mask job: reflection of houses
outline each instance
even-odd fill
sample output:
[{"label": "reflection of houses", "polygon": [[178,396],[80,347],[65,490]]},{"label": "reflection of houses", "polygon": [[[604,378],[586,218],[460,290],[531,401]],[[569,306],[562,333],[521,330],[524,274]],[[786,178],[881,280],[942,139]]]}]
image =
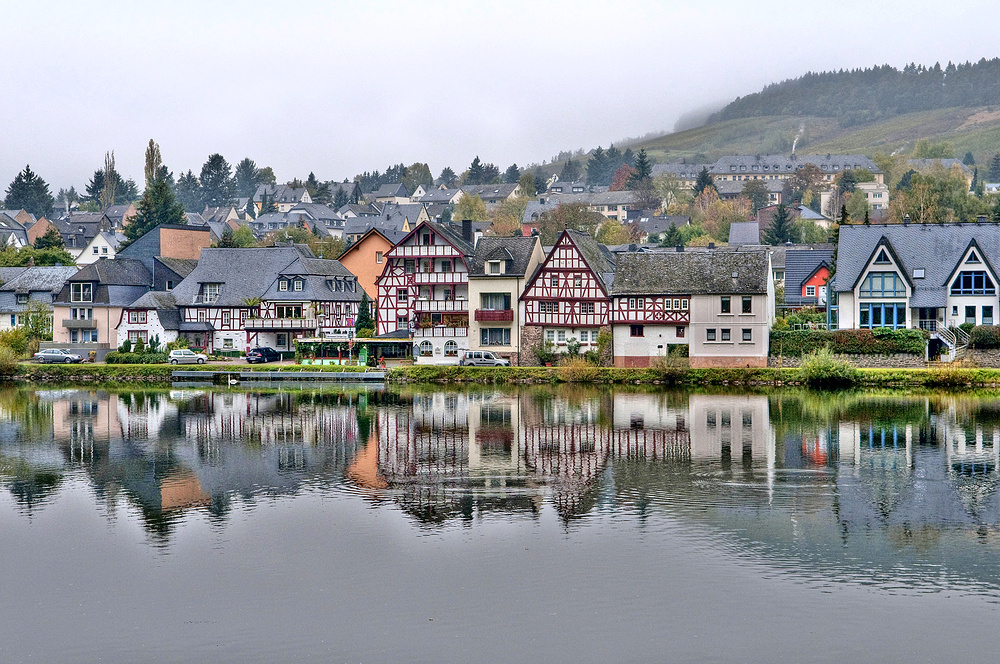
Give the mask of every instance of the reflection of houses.
[{"label": "reflection of houses", "polygon": [[731,462],[736,454],[745,466],[762,461],[771,469],[775,462],[775,436],[770,422],[768,397],[761,395],[708,395],[692,394],[689,399],[691,438],[691,460],[719,461],[726,468]]}]

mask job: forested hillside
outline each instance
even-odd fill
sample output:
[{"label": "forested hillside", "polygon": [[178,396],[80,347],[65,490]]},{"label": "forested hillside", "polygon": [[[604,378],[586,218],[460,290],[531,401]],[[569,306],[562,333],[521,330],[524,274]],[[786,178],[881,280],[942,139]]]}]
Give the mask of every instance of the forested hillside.
[{"label": "forested hillside", "polygon": [[1000,58],[956,65],[949,62],[943,69],[938,63],[931,67],[911,64],[900,70],[887,65],[870,68],[806,74],[801,77],[766,86],[761,92],[738,98],[709,118],[709,123],[764,116],[806,116],[835,118],[842,128],[887,119],[898,115],[936,109],[959,107],[969,108],[1000,104]]}]

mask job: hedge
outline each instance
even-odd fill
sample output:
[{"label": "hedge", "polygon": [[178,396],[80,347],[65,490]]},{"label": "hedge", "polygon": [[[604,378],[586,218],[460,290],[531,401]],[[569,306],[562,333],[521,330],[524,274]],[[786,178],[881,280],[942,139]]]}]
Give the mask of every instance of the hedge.
[{"label": "hedge", "polygon": [[1000,348],[1000,326],[978,326],[973,328],[970,334],[970,347],[977,349],[995,349]]},{"label": "hedge", "polygon": [[167,362],[167,354],[163,353],[139,353],[112,351],[106,354],[104,360],[106,364],[162,364]]},{"label": "hedge", "polygon": [[801,356],[826,347],[835,354],[866,355],[884,355],[900,353],[918,355],[924,355],[926,343],[925,333],[920,330],[902,329],[877,328],[854,330],[772,330],[770,337],[770,355]]}]

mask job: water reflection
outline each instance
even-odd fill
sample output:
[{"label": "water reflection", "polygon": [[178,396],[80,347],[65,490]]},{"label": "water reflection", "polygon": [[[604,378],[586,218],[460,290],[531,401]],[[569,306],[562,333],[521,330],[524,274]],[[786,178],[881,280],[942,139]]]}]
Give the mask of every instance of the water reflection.
[{"label": "water reflection", "polygon": [[635,526],[655,535],[657,528],[682,528],[794,573],[823,573],[841,578],[955,587],[956,581],[1000,589],[1000,563],[996,557],[1000,522],[1000,407],[993,399],[940,394],[916,396],[820,395],[807,393],[729,394],[534,387],[513,390],[323,390],[250,392],[198,390],[137,392],[7,389],[0,392],[0,483],[28,519],[57,497],[70,479],[84,479],[100,511],[113,521],[128,507],[156,545],[167,546],[188,514],[201,514],[223,528],[235,508],[250,510],[263,498],[311,493],[360,496],[377,509],[400,509],[423,529],[514,519],[540,520],[546,509],[555,512],[565,529],[603,515],[635,517]]}]

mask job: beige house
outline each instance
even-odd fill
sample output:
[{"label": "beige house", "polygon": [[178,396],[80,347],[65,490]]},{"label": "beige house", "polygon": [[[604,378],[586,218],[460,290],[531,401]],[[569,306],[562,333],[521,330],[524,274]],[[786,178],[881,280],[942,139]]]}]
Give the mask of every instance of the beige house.
[{"label": "beige house", "polygon": [[545,258],[539,237],[484,237],[479,240],[469,263],[469,289],[470,309],[468,342],[470,350],[490,350],[516,364],[519,350],[520,330],[524,320],[523,304],[519,300],[528,280]]}]

